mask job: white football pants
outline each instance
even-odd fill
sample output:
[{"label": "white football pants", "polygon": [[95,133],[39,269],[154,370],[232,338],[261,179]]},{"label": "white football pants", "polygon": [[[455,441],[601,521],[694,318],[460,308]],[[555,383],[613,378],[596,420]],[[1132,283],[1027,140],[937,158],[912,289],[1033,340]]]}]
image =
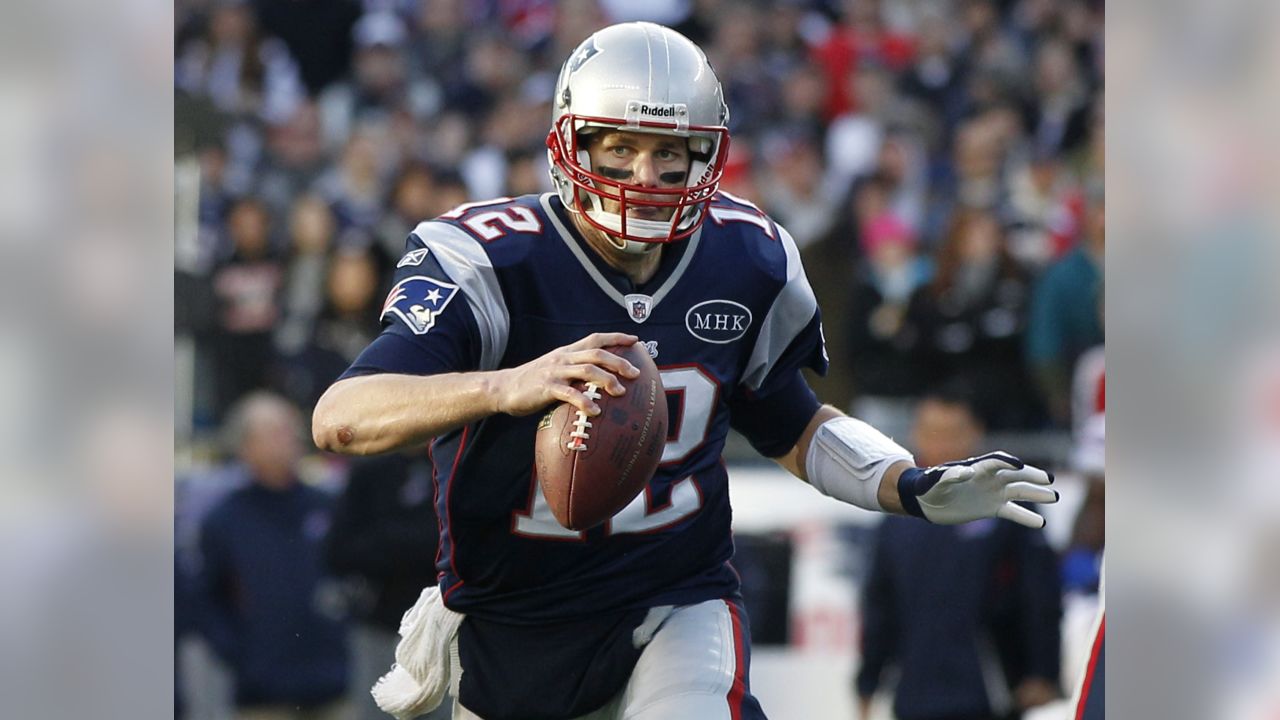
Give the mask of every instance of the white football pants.
[{"label": "white football pants", "polygon": [[[720,600],[713,600],[676,608],[662,623],[644,649],[626,687],[605,706],[576,720],[731,720],[744,700],[747,672],[744,618],[737,607]],[[453,720],[483,720],[455,701]],[[455,679],[461,673],[455,666]]]}]

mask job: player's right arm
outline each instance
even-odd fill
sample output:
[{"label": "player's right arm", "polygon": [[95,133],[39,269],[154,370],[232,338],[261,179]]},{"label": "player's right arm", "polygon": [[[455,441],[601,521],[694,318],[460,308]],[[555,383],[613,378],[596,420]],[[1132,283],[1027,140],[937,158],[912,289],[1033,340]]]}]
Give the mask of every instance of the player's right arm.
[{"label": "player's right arm", "polygon": [[421,223],[409,236],[381,315],[383,331],[318,401],[311,421],[315,445],[331,452],[360,455],[375,454],[423,444],[430,439],[495,414],[528,415],[562,400],[590,414],[599,413],[596,404],[573,386],[573,382],[593,383],[613,395],[623,392],[616,375],[638,376],[638,371],[625,360],[602,348],[635,343],[636,336],[620,333],[595,333],[515,367],[501,368],[511,324],[509,305],[485,246],[458,225],[438,220]]},{"label": "player's right arm", "polygon": [[595,333],[567,346],[560,347],[519,367],[483,372],[463,372],[422,375],[383,373],[346,377],[330,387],[317,403],[312,420],[313,439],[320,449],[338,453],[364,455],[386,452],[424,443],[435,436],[498,413],[520,416],[531,414],[556,401],[567,402],[591,415],[599,414],[598,405],[571,384],[576,381],[596,384],[615,396],[624,392],[617,375],[634,378],[640,373],[628,361],[602,348],[635,343],[637,336],[621,333]]}]

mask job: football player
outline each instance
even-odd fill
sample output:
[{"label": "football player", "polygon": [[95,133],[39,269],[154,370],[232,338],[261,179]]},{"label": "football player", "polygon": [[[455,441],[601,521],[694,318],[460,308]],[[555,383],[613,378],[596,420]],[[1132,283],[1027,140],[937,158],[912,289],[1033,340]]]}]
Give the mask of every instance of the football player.
[{"label": "football player", "polygon": [[[405,617],[396,668],[375,691],[384,708],[406,718],[438,701],[443,677],[454,687],[454,717],[505,720],[592,718],[675,719],[764,718],[747,682],[751,643],[732,558],[731,515],[722,449],[732,426],[760,452],[829,496],[864,508],[954,524],[992,515],[1040,528],[1043,518],[1014,501],[1054,502],[1050,475],[1000,452],[932,468],[916,468],[908,451],[873,428],[818,401],[800,372],[805,366],[822,373],[827,366],[818,308],[790,234],[750,202],[717,190],[728,152],[728,111],[715,73],[701,49],[677,32],[646,22],[606,27],[585,40],[565,62],[556,84],[548,151],[556,192],[468,204],[418,226],[411,234],[383,313],[384,330],[318,402],[313,420],[314,441],[326,451],[368,455],[431,442],[440,525],[439,584]],[[593,416],[599,407],[573,384],[587,381],[617,396],[637,369],[603,348],[643,342],[661,371],[672,419],[661,465],[645,491],[604,525],[580,532],[556,524],[531,469],[538,413],[562,400]]]}]

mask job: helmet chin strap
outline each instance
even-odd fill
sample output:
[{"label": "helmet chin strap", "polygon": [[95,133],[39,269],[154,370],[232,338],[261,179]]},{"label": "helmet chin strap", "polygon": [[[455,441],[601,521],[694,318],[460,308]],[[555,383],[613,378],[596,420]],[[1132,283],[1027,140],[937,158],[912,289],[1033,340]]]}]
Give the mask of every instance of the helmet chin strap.
[{"label": "helmet chin strap", "polygon": [[[670,230],[670,222],[628,218],[627,223],[627,232],[635,236],[658,239],[666,238]],[[645,242],[618,238],[606,231],[606,237],[612,246],[623,252],[630,254],[645,254],[651,252],[662,244],[657,242]],[[620,215],[595,208],[585,210],[587,215],[609,231],[618,235],[622,235],[622,224]]]},{"label": "helmet chin strap", "polygon": [[646,255],[654,252],[663,244],[654,242],[644,242],[626,239],[621,239],[607,233],[603,233],[610,245],[625,254],[639,256]]}]

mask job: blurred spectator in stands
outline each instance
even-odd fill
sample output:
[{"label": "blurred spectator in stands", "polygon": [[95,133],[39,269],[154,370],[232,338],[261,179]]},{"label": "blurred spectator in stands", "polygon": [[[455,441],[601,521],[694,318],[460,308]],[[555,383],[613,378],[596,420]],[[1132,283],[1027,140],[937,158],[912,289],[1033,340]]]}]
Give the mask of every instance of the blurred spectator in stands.
[{"label": "blurred spectator in stands", "polygon": [[1099,95],[1103,84],[1105,27],[1104,20],[1104,3],[1093,0],[1069,0],[1060,7],[1060,22],[1063,39],[1070,44],[1075,55],[1084,81],[1092,91]]},{"label": "blurred spectator in stands", "polygon": [[[776,83],[778,90],[778,100],[770,111],[769,127],[816,138],[825,138],[826,128],[821,116],[825,94],[825,88],[820,69],[813,63],[794,63],[786,64],[779,60],[776,75],[771,77],[771,82]],[[776,68],[769,68],[770,73]]]},{"label": "blurred spectator in stands", "polygon": [[[891,667],[898,670],[892,710],[899,720],[1010,719],[1059,697],[1061,592],[1055,556],[1042,533],[1007,521],[987,519],[956,526],[935,525],[904,517],[886,517],[880,526],[862,595],[862,664],[855,676],[860,718],[868,718],[871,700]],[[928,466],[956,457],[973,456],[983,451],[983,427],[963,392],[955,388],[926,396],[918,406],[912,437],[917,463]]]},{"label": "blurred spectator in stands", "polygon": [[233,671],[238,719],[337,720],[346,716],[347,659],[340,596],[324,568],[323,541],[331,520],[332,498],[298,481],[297,464],[303,453],[303,418],[296,408],[278,395],[257,391],[238,400],[224,426],[228,447],[236,453],[251,483],[231,493],[208,513],[201,526],[199,570],[194,590],[200,603],[199,626],[210,644]]},{"label": "blurred spectator in stands", "polygon": [[829,357],[829,367],[825,376],[811,375],[807,378],[817,393],[848,411],[855,393],[854,377],[855,367],[864,359],[851,356],[855,344],[851,339],[854,323],[845,319],[851,316],[855,295],[850,286],[863,261],[859,240],[856,194],[850,194],[837,208],[832,231],[802,250],[801,256],[810,284],[827,319],[824,323],[824,337]]},{"label": "blurred spectator in stands", "polygon": [[865,112],[869,109],[861,106],[862,99],[849,92],[848,78],[862,70],[869,64],[897,73],[908,67],[915,54],[915,38],[889,30],[883,21],[880,0],[845,0],[840,4],[841,12],[840,22],[823,42],[814,49],[813,57],[825,70],[828,86],[825,119],[830,121],[849,111]]},{"label": "blurred spectator in stands", "polygon": [[917,236],[921,236],[925,229],[924,221],[929,187],[923,147],[918,134],[905,130],[892,130],[886,134],[877,154],[875,173],[886,182],[889,205],[893,214],[904,222]]},{"label": "blurred spectator in stands", "polygon": [[829,232],[833,224],[842,192],[823,167],[820,151],[814,138],[800,133],[775,133],[765,137],[762,144],[766,167],[761,177],[762,205],[791,234],[798,248],[803,249]]},{"label": "blurred spectator in stands", "polygon": [[311,337],[316,319],[322,309],[324,297],[324,281],[336,232],[336,222],[327,203],[316,194],[302,195],[294,202],[289,215],[289,246],[281,304],[283,316],[276,328],[275,341],[277,350],[285,356],[299,352]]},{"label": "blurred spectator in stands", "polygon": [[187,42],[175,64],[175,85],[193,94],[207,96],[220,111],[235,116],[259,116],[270,122],[281,121],[293,112],[304,93],[298,69],[285,44],[277,39],[263,35],[253,9],[247,0],[222,0],[212,6],[203,37]]},{"label": "blurred spectator in stands", "polygon": [[723,88],[726,103],[733,109],[729,118],[729,130],[734,136],[755,134],[763,131],[779,100],[777,84],[768,77],[761,59],[761,15],[758,9],[747,3],[725,3],[711,29],[712,41],[706,49],[709,60],[716,69]]},{"label": "blurred spectator in stands", "polygon": [[921,370],[934,383],[954,383],[971,389],[976,412],[988,428],[1001,430],[1038,428],[1043,423],[1035,392],[1023,363],[1022,350],[1031,280],[1008,253],[1002,228],[994,214],[979,210],[962,210],[957,213],[946,236],[935,255],[933,280],[913,294],[906,321],[918,341],[916,346]]},{"label": "blurred spectator in stands", "polygon": [[[950,3],[923,8],[919,23],[917,54],[914,61],[903,73],[898,88],[907,97],[921,103],[926,110],[933,114],[940,130],[953,128],[958,124],[963,110],[963,68],[959,62],[955,45],[953,19]],[[941,135],[931,138],[930,150],[940,150],[949,140],[949,136]]]},{"label": "blurred spectator in stands", "polygon": [[422,0],[418,4],[415,32],[410,42],[411,64],[417,71],[443,82],[448,81],[450,74],[461,68],[468,37],[468,29],[466,25],[466,4],[464,0]]},{"label": "blurred spectator in stands", "polygon": [[762,161],[757,160],[759,154],[753,141],[750,137],[731,143],[724,173],[720,185],[721,189],[732,194],[755,201],[763,197],[763,193],[759,189],[756,176],[757,164],[763,165]]},{"label": "blurred spectator in stands", "polygon": [[1103,550],[1105,546],[1105,412],[1096,412],[1073,434],[1071,469],[1083,477],[1087,489],[1085,497],[1074,521],[1069,545],[1064,554],[1062,565],[1063,582],[1065,590],[1091,594],[1099,592],[1101,580]]},{"label": "blurred spectator in stands", "polygon": [[687,18],[691,9],[691,0],[648,0],[642,3],[631,0],[599,0],[599,5],[612,22],[645,21],[675,27]]},{"label": "blurred spectator in stands", "polygon": [[1024,139],[1016,107],[998,94],[993,94],[986,109],[962,122],[953,132],[953,141],[948,151],[932,156],[929,166],[930,184],[923,229],[926,238],[943,238],[949,228],[952,216],[962,208],[980,208],[1003,214],[1008,194],[1005,176],[1006,159],[1011,153],[1016,155]]},{"label": "blurred spectator in stands", "polygon": [[1068,427],[1070,419],[1070,389],[1071,375],[1081,354],[1104,341],[1098,310],[1105,245],[1105,212],[1103,190],[1099,183],[1087,188],[1085,220],[1079,245],[1049,267],[1035,284],[1027,329],[1026,359],[1054,421],[1060,427]]},{"label": "blurred spectator in stands", "polygon": [[[417,451],[360,459],[352,463],[345,490],[339,501],[325,546],[328,565],[343,580],[354,622],[352,629],[352,696],[359,720],[381,720],[387,716],[375,704],[368,690],[393,663],[401,617],[416,601],[423,589],[436,583],[435,563],[438,539],[432,470],[424,448]],[[447,702],[426,718],[449,718],[451,703]]]},{"label": "blurred spectator in stands", "polygon": [[373,125],[359,127],[349,138],[337,162],[317,181],[316,190],[330,203],[341,228],[354,228],[371,233],[382,216],[384,197],[384,165],[390,161],[384,128]]},{"label": "blurred spectator in stands", "polygon": [[1076,58],[1070,45],[1060,38],[1051,37],[1042,41],[1036,52],[1033,78],[1035,99],[1027,122],[1037,145],[1065,153],[1072,152],[1084,144],[1088,136],[1090,116],[1090,95],[1079,70]]},{"label": "blurred spectator in stands", "polygon": [[408,33],[404,21],[395,13],[388,11],[376,11],[363,15],[352,30],[356,49],[349,77],[328,87],[319,99],[326,145],[332,148],[341,146],[357,127],[366,124],[387,124],[398,110],[405,110],[411,118],[422,119],[438,111],[441,102],[439,84],[429,77],[415,75],[409,70]]},{"label": "blurred spectator in stands", "polygon": [[520,51],[502,36],[496,28],[485,31],[474,29],[467,47],[461,73],[446,80],[443,106],[466,115],[473,122],[481,120],[489,114],[501,99],[513,93],[523,79],[529,64]]},{"label": "blurred spectator in stands", "polygon": [[1092,110],[1090,135],[1088,147],[1077,156],[1079,168],[1077,175],[1088,180],[1094,180],[1101,181],[1105,174],[1105,106],[1103,94],[1099,92],[1095,98]]},{"label": "blurred spectator in stands", "polygon": [[432,217],[433,196],[436,192],[435,176],[430,166],[418,161],[408,161],[403,163],[391,183],[388,206],[377,228],[377,250],[393,266],[405,252],[405,242],[409,234],[419,223]]},{"label": "blurred spectator in stands", "polygon": [[265,29],[285,42],[300,66],[302,78],[309,96],[318,96],[328,84],[342,77],[350,66],[352,54],[352,27],[360,16],[361,10],[359,0],[308,0],[302,3],[291,0],[254,0],[254,6]]},{"label": "blurred spectator in stands", "polygon": [[332,350],[343,358],[343,363],[350,364],[379,331],[379,278],[376,259],[369,249],[347,248],[335,254],[331,260],[327,275],[325,312],[321,316],[316,333],[316,345]]},{"label": "blurred spectator in stands", "polygon": [[526,194],[537,194],[551,190],[545,153],[531,150],[515,150],[508,154],[506,165],[507,170],[504,195],[514,197]]},{"label": "blurred spectator in stands", "polygon": [[989,112],[965,123],[958,129],[953,154],[955,176],[953,185],[945,191],[955,206],[995,209],[1005,201],[1005,189],[1002,175],[1004,159],[1005,128],[999,115]]},{"label": "blurred spectator in stands", "polygon": [[875,168],[887,128],[901,113],[888,73],[876,63],[864,63],[849,78],[852,94],[858,101],[856,109],[843,113],[832,120],[828,129],[825,149],[827,163],[843,189],[857,178],[870,174]]},{"label": "blurred spectator in stands", "polygon": [[552,31],[557,10],[555,0],[508,0],[490,5],[490,11],[513,44],[523,50],[538,46],[547,39]]},{"label": "blurred spectator in stands", "polygon": [[[816,13],[812,12],[808,0],[780,0],[764,8],[761,24],[760,55],[766,71],[775,82],[782,81],[796,69],[803,68],[805,75],[794,79],[807,85],[811,83],[815,89],[804,91],[806,112],[812,103],[814,117],[821,124],[825,109],[826,85],[822,68],[810,60],[806,34],[813,27]],[[784,86],[781,90],[786,94],[790,90]],[[812,95],[817,97],[812,100],[807,99]]]},{"label": "blurred spectator in stands", "polygon": [[[965,66],[965,72],[975,79],[979,78],[1000,87],[1012,87],[1026,72],[1026,60],[1021,48],[1005,23],[997,0],[963,0],[959,15],[961,30],[960,62]],[[970,98],[980,104],[982,98]]]},{"label": "blurred spectator in stands", "polygon": [[211,280],[216,306],[216,328],[210,343],[215,364],[215,382],[218,418],[232,400],[266,383],[273,357],[272,334],[280,315],[279,296],[283,278],[283,269],[271,242],[269,214],[263,204],[253,199],[240,199],[229,209],[227,227],[232,252],[230,257],[212,270]]},{"label": "blurred spectator in stands", "polygon": [[228,154],[222,142],[201,150],[199,155],[200,171],[200,185],[197,211],[198,227],[198,254],[193,269],[207,270],[229,250],[221,242],[224,222],[234,197],[228,178]]},{"label": "blurred spectator in stands", "polygon": [[456,170],[445,170],[437,174],[436,183],[436,192],[433,198],[433,205],[426,218],[433,218],[445,213],[469,201],[471,197],[468,193],[467,185],[462,177]]},{"label": "blurred spectator in stands", "polygon": [[885,429],[887,434],[900,436],[909,424],[911,400],[923,390],[924,376],[916,362],[916,347],[919,340],[905,323],[909,301],[916,290],[929,280],[931,269],[927,258],[920,254],[915,233],[889,208],[889,182],[878,174],[861,185],[854,198],[859,224],[858,230],[862,256],[848,285],[852,294],[850,312],[846,317],[850,327],[848,349],[851,360],[855,395],[854,414]]},{"label": "blurred spectator in stands", "polygon": [[1016,37],[1021,47],[1030,49],[1043,37],[1054,32],[1056,27],[1060,24],[1060,7],[1063,3],[1052,0],[1018,0],[1007,12],[1010,32]]},{"label": "blurred spectator in stands", "polygon": [[1051,261],[1066,253],[1077,236],[1083,201],[1078,185],[1064,166],[1057,153],[1046,147],[1040,146],[1034,148],[1029,161],[1020,165],[1013,173],[1009,182],[1009,221],[1012,226],[1009,238],[1009,250],[1020,263],[1034,273],[1040,273]]},{"label": "blurred spectator in stands", "polygon": [[380,281],[377,262],[371,248],[347,247],[332,253],[326,268],[322,309],[314,323],[314,328],[307,344],[298,351],[282,360],[280,385],[291,399],[301,407],[311,408],[328,385],[339,376],[379,331],[378,308]]},{"label": "blurred spectator in stands", "polygon": [[279,124],[269,126],[266,131],[266,150],[261,167],[256,168],[256,180],[253,184],[253,195],[267,204],[276,214],[284,215],[297,196],[310,190],[327,166],[321,134],[319,111],[313,102],[307,101],[302,103],[288,119]]},{"label": "blurred spectator in stands", "polygon": [[[508,156],[517,153],[525,153],[536,150],[545,157],[546,118],[550,113],[550,107],[538,102],[530,103],[522,92],[521,96],[503,98],[485,119],[480,134],[481,143],[464,157],[459,169],[466,180],[470,197],[503,197],[509,171]],[[553,91],[548,89],[546,95],[550,95]]]},{"label": "blurred spectator in stands", "polygon": [[[1070,465],[1072,470],[1082,476],[1087,488],[1086,496],[1074,522],[1070,544],[1063,557],[1063,581],[1067,589],[1090,593],[1098,593],[1105,537],[1105,349],[1102,344],[1083,352],[1076,364],[1072,381],[1072,405],[1071,409],[1073,450]],[[1100,322],[1104,322],[1103,298],[1100,290],[1097,311]]]},{"label": "blurred spectator in stands", "polygon": [[451,110],[443,112],[432,121],[425,134],[423,159],[438,168],[457,168],[472,147],[474,133],[470,121],[463,113]]}]

